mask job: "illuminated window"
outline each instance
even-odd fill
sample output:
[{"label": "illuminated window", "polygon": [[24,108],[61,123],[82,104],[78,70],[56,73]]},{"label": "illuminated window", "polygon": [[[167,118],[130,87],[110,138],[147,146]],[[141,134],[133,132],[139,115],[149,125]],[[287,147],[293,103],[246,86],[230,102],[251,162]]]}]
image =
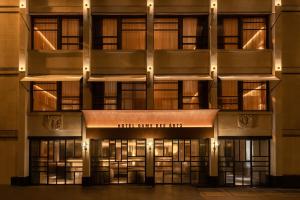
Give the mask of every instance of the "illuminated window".
[{"label": "illuminated window", "polygon": [[226,110],[268,110],[269,105],[268,100],[268,82],[246,81],[248,82],[236,81],[221,81],[220,83],[221,87],[219,91],[219,105],[221,109]]},{"label": "illuminated window", "polygon": [[252,17],[244,17],[240,16],[234,17],[221,16],[218,21],[218,48],[221,49],[264,49],[268,48],[267,35],[268,34],[267,17],[254,16]]},{"label": "illuminated window", "polygon": [[192,49],[190,50],[199,49],[204,49],[208,48],[208,23],[207,25],[208,20],[206,16],[198,17],[200,16],[194,17],[185,17],[181,16],[177,17],[171,16],[173,17],[167,16],[169,17],[159,17],[155,18],[154,23],[154,48],[158,50],[161,49]]},{"label": "illuminated window", "polygon": [[60,49],[69,50],[75,50],[82,49],[82,21],[80,17],[62,16],[46,16],[44,17],[35,17],[31,20],[33,20],[33,49],[38,50],[56,50]]},{"label": "illuminated window", "polygon": [[161,82],[155,82],[154,87],[154,101],[155,109],[176,110],[178,109],[178,82],[176,81],[171,81],[173,82],[167,81],[169,82],[163,81],[159,81]]},{"label": "illuminated window", "polygon": [[93,84],[93,109],[108,110],[117,110],[115,109],[124,110],[131,110],[146,109],[146,82],[112,82],[106,81],[108,82],[98,82]]},{"label": "illuminated window", "polygon": [[95,49],[107,49],[105,50],[114,49],[120,49],[137,50],[146,48],[146,18],[142,17],[133,17],[111,16],[103,16],[99,17],[94,17],[94,25],[93,45]]},{"label": "illuminated window", "polygon": [[75,111],[81,109],[81,97],[80,82],[34,82],[31,84],[32,92],[31,97],[32,107],[32,111]]}]

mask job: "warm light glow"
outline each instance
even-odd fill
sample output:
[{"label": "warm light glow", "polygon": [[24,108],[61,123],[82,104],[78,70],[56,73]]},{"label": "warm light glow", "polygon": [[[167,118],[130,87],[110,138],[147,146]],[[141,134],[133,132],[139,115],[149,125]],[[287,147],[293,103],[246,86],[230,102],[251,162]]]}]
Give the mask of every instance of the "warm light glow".
[{"label": "warm light glow", "polygon": [[34,88],[38,90],[46,95],[51,98],[56,99],[57,99],[57,97],[50,93],[51,92],[45,91],[44,90],[44,89],[36,85],[34,85]]},{"label": "warm light glow", "polygon": [[217,0],[211,0],[211,8],[216,8],[217,6]]},{"label": "warm light glow", "polygon": [[89,147],[89,140],[84,140],[86,141],[82,141],[82,149],[85,151],[87,151]]},{"label": "warm light glow", "polygon": [[254,38],[255,40],[257,36],[258,37],[260,33],[264,30],[264,27],[261,27],[260,30],[257,31],[253,37],[249,40],[248,41],[243,47],[244,50],[249,44],[251,44],[254,40]]},{"label": "warm light glow", "polygon": [[90,8],[90,0],[83,0],[83,4],[84,8]]},{"label": "warm light glow", "polygon": [[20,0],[19,7],[22,8],[26,8],[26,0]]},{"label": "warm light glow", "polygon": [[281,6],[282,5],[281,0],[275,0],[275,6]]},{"label": "warm light glow", "polygon": [[56,49],[53,45],[41,31],[39,31],[37,27],[34,27],[34,30],[37,31],[35,32],[39,34],[39,35],[46,43],[52,50],[56,50]]}]

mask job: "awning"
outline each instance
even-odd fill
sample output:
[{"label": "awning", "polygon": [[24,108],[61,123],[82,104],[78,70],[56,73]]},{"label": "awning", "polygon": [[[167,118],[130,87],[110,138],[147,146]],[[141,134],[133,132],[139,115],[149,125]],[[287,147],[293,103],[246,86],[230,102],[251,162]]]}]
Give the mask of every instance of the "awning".
[{"label": "awning", "polygon": [[217,77],[221,79],[222,80],[229,80],[246,81],[275,81],[280,79],[273,75],[266,75],[260,74],[262,75],[222,75]]},{"label": "awning", "polygon": [[100,76],[93,76],[89,77],[88,81],[91,82],[108,81],[121,81],[125,82],[130,81],[134,81],[145,82],[146,80],[146,75],[100,75],[102,76],[98,75]]},{"label": "awning", "polygon": [[214,121],[218,111],[218,109],[203,109],[199,110],[82,110],[87,128],[188,128],[209,127],[213,127]]},{"label": "awning", "polygon": [[33,81],[40,82],[57,81],[80,81],[82,77],[81,75],[39,75],[37,76],[28,76],[21,79],[21,81],[28,82]]},{"label": "awning", "polygon": [[160,81],[181,80],[213,80],[211,76],[207,75],[155,75],[154,78],[154,80]]}]

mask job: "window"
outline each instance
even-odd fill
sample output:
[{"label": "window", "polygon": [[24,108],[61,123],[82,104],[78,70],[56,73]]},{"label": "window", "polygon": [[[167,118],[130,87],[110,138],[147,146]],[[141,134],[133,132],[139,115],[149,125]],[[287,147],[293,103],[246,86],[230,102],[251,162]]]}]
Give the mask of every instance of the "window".
[{"label": "window", "polygon": [[32,82],[31,87],[32,94],[31,95],[32,111],[75,111],[81,109],[81,89],[80,82]]},{"label": "window", "polygon": [[159,17],[155,18],[154,23],[154,48],[158,50],[161,49],[170,49],[168,50],[175,49],[204,49],[208,48],[208,20],[206,16],[192,17],[188,17],[190,16],[185,17],[179,16],[181,17]]},{"label": "window", "polygon": [[82,182],[83,163],[82,158],[82,143],[81,138],[68,138],[64,139],[60,138],[30,138],[30,178],[31,184],[81,184]]},{"label": "window", "polygon": [[33,37],[32,35],[33,41],[32,48],[36,50],[56,50],[60,49],[67,50],[75,50],[82,49],[82,18],[75,16],[45,16],[41,17],[33,17],[32,21],[33,31]]},{"label": "window", "polygon": [[93,108],[95,109],[114,110],[119,109],[125,110],[129,110],[146,109],[146,82],[99,82],[93,84]]},{"label": "window", "polygon": [[177,109],[197,109],[208,108],[208,82],[204,81],[162,81],[158,82],[155,82],[154,87],[154,101],[155,109],[172,109],[170,110]]},{"label": "window", "polygon": [[267,17],[256,16],[250,17],[247,16],[243,17],[244,16],[233,17],[221,16],[218,21],[218,45],[219,49],[264,49],[268,48],[268,43],[267,38],[268,34]]},{"label": "window", "polygon": [[269,83],[264,81],[263,82],[251,81],[244,82],[240,81],[221,81],[221,87],[219,91],[219,105],[221,109],[226,110],[268,110],[269,105],[268,100],[268,93]]},{"label": "window", "polygon": [[96,49],[104,49],[108,50],[111,49],[120,49],[137,50],[142,49],[140,50],[146,49],[146,18],[142,16],[136,17],[131,16],[126,17],[118,16],[112,17],[114,16],[99,16],[94,18],[94,22],[93,26],[94,32],[93,38],[94,37],[93,47]]}]

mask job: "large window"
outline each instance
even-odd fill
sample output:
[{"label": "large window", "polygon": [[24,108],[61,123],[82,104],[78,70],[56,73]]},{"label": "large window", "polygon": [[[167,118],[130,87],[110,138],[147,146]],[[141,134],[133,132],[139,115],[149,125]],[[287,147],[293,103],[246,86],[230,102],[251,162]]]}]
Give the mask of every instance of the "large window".
[{"label": "large window", "polygon": [[168,109],[172,110],[181,109],[195,109],[208,108],[208,82],[204,81],[158,81],[160,82],[155,82],[154,87],[154,101],[155,109],[164,109],[164,110]]},{"label": "large window", "polygon": [[77,111],[81,109],[81,85],[79,81],[75,82],[32,82],[31,87],[31,110],[34,111]]},{"label": "large window", "polygon": [[60,49],[67,50],[75,50],[82,49],[82,21],[80,17],[74,16],[45,16],[41,17],[32,17],[32,27],[33,31],[32,40],[32,48],[36,50],[56,50]]},{"label": "large window", "polygon": [[268,184],[268,177],[270,173],[270,140],[267,138],[228,138],[224,137],[219,139],[219,181],[221,185],[251,186],[257,186],[264,185]]},{"label": "large window", "polygon": [[206,16],[193,17],[187,16],[186,17],[180,16],[174,17],[156,17],[154,21],[154,48],[158,50],[161,49],[193,49],[191,50],[198,49],[204,49],[208,48],[208,20]]},{"label": "large window", "polygon": [[60,138],[30,138],[30,176],[31,184],[81,184],[82,178],[83,167],[82,156],[82,147],[81,138],[68,138],[64,139]]},{"label": "large window", "polygon": [[126,17],[118,16],[98,16],[94,18],[93,28],[94,32],[93,37],[94,38],[93,47],[96,49],[126,49],[131,50],[146,49],[146,18],[142,16],[136,17],[131,16]]},{"label": "large window", "polygon": [[139,110],[146,109],[146,82],[99,82],[93,84],[93,109],[116,110],[116,109],[123,110]]},{"label": "large window", "polygon": [[268,97],[268,93],[269,83],[265,81],[262,82],[260,81],[222,81],[220,82],[219,99],[219,105],[221,109],[226,110],[268,110],[269,108]]},{"label": "large window", "polygon": [[267,17],[255,16],[221,16],[218,20],[218,48],[223,49],[264,49],[268,48],[268,22]]}]

